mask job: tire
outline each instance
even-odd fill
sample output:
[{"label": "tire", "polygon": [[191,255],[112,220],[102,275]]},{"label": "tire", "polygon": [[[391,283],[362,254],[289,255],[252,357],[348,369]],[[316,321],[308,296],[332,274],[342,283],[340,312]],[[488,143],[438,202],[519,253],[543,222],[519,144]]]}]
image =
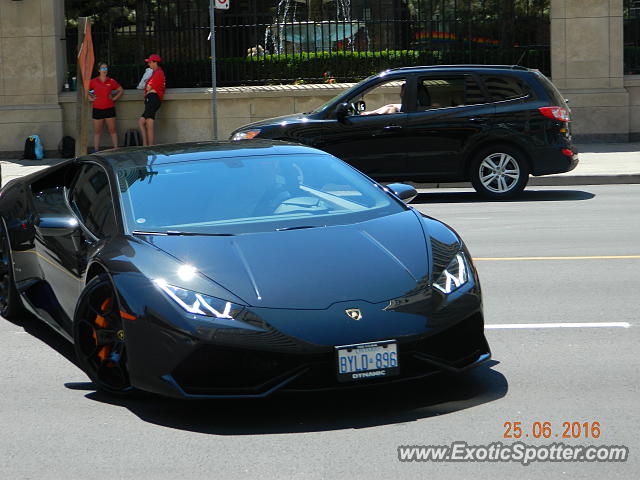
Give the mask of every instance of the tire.
[{"label": "tire", "polygon": [[129,378],[127,367],[127,357],[126,340],[116,294],[112,284],[107,275],[102,274],[93,278],[86,286],[79,299],[74,317],[73,334],[75,350],[79,365],[92,381],[98,390],[112,395],[123,396],[130,396],[134,391]]},{"label": "tire", "polygon": [[515,148],[505,145],[494,145],[479,152],[474,158],[471,164],[470,179],[475,190],[481,195],[487,198],[498,199],[505,199],[514,197],[523,191],[528,181],[529,175],[529,165],[523,153]]},{"label": "tire", "polygon": [[12,319],[25,315],[26,311],[19,296],[19,294],[15,285],[11,249],[8,235],[3,221],[0,220],[0,315],[5,318]]}]

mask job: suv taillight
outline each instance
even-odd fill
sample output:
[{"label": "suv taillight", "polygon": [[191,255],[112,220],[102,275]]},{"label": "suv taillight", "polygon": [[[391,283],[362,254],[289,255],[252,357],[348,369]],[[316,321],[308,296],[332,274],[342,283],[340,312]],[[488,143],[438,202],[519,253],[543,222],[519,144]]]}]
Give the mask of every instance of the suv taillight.
[{"label": "suv taillight", "polygon": [[541,114],[548,118],[556,120],[565,122],[569,122],[570,118],[569,113],[567,109],[562,107],[540,107],[539,110]]}]

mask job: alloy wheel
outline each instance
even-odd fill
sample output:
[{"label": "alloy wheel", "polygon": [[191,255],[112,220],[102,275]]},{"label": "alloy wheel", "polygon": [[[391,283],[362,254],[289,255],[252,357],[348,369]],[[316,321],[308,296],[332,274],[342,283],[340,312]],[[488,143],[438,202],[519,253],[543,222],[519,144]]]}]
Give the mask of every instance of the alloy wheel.
[{"label": "alloy wheel", "polygon": [[516,159],[507,153],[493,153],[484,158],[480,164],[479,169],[479,178],[484,188],[493,193],[500,194],[506,193],[513,189],[518,183],[522,174],[521,169]]},{"label": "alloy wheel", "polygon": [[76,318],[75,333],[76,350],[82,367],[99,389],[105,390],[111,393],[125,393],[132,389],[126,366],[127,359],[126,352],[126,340],[119,308],[115,294],[108,280],[101,281],[89,284],[81,302]]}]

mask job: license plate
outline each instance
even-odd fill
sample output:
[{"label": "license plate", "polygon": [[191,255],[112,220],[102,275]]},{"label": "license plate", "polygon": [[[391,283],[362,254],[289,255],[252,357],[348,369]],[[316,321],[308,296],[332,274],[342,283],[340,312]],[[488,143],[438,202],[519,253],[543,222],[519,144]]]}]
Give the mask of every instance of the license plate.
[{"label": "license plate", "polygon": [[397,347],[395,340],[389,340],[387,341],[340,346],[335,347],[337,352],[337,380],[342,382],[363,380],[398,375],[399,369]]}]

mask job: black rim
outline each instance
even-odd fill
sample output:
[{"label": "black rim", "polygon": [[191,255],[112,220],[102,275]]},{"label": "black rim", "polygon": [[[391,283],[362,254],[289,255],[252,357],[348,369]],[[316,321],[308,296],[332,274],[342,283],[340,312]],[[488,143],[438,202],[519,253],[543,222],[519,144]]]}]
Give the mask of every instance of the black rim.
[{"label": "black rim", "polygon": [[0,313],[5,312],[8,307],[11,283],[10,267],[11,269],[9,251],[7,247],[5,234],[0,232]]},{"label": "black rim", "polygon": [[77,350],[86,371],[99,388],[117,392],[124,392],[131,388],[130,382],[126,366],[126,353],[125,336],[119,309],[113,290],[108,282],[101,282],[89,291],[83,301],[77,319]]}]

